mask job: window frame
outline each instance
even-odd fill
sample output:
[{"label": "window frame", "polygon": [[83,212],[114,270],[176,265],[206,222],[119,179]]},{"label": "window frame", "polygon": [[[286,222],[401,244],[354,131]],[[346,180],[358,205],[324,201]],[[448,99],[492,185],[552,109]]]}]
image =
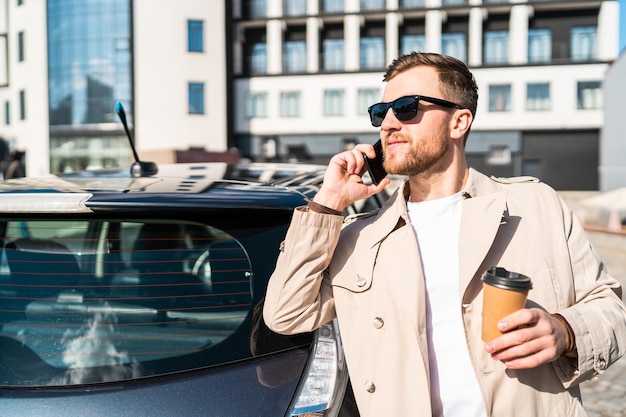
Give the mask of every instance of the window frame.
[{"label": "window frame", "polygon": [[188,114],[193,115],[205,115],[205,82],[188,82]]},{"label": "window frame", "polygon": [[301,116],[300,112],[301,92],[299,91],[281,91],[280,94],[280,116],[287,118],[295,118]]},{"label": "window frame", "polygon": [[[526,111],[536,112],[537,111],[550,111],[552,106],[551,97],[551,84],[548,82],[531,82],[526,84]],[[543,95],[540,94],[547,90],[547,94]]]},{"label": "window frame", "polygon": [[323,115],[331,117],[341,116],[345,115],[345,89],[335,89],[325,89],[323,92]]},{"label": "window frame", "polygon": [[188,52],[196,53],[200,53],[204,52],[204,21],[196,19],[188,19],[187,22],[188,46],[187,48]]},{"label": "window frame", "polygon": [[[512,84],[490,84],[488,89],[489,97],[488,111],[490,112],[499,113],[512,112]],[[504,99],[504,104],[500,104],[495,101],[500,99]]]}]

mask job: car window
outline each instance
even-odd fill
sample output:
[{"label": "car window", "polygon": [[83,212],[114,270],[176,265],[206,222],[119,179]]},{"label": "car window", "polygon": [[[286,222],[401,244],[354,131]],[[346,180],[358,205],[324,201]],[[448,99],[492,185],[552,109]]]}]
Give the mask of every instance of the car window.
[{"label": "car window", "polygon": [[[257,268],[265,281],[274,262],[278,245],[285,231],[282,223],[272,227],[243,229],[239,226],[231,230],[200,222],[163,220],[10,220],[2,221],[4,235],[0,268],[0,385],[67,385],[113,381],[190,369],[251,357],[250,334],[253,307],[264,293],[254,296],[253,259],[265,259],[266,266]],[[257,292],[264,292],[265,282],[257,283]]]}]

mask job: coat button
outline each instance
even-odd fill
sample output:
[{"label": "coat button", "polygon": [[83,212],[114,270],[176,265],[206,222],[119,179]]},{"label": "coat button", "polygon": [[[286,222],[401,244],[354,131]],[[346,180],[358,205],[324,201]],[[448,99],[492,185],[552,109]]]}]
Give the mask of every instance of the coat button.
[{"label": "coat button", "polygon": [[370,393],[373,393],[375,390],[375,386],[373,382],[369,381],[368,380],[365,384],[365,390]]},{"label": "coat button", "polygon": [[383,319],[381,317],[377,317],[373,319],[373,324],[376,329],[379,329],[383,327],[384,323]]},{"label": "coat button", "polygon": [[358,287],[362,287],[365,286],[366,282],[367,282],[366,278],[363,277],[359,275],[360,276],[357,276],[356,284]]}]

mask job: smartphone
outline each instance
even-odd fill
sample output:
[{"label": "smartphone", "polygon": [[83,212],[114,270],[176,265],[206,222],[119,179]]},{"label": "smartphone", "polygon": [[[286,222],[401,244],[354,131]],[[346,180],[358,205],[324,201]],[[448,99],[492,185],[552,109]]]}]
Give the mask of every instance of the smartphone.
[{"label": "smartphone", "polygon": [[365,161],[366,167],[373,184],[377,185],[386,177],[387,173],[383,167],[383,157],[382,144],[379,139],[373,146],[376,153],[376,157],[372,159],[368,158],[365,154],[363,154]]}]

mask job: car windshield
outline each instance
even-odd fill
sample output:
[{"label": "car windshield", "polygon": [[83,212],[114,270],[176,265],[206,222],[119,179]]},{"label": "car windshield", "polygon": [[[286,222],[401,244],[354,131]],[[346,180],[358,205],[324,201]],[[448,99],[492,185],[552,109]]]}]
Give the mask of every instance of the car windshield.
[{"label": "car windshield", "polygon": [[255,221],[248,219],[247,224],[209,224],[204,221],[161,219],[71,219],[0,219],[3,235],[3,247],[0,270],[0,385],[57,386],[116,381],[199,368],[248,358],[257,353],[255,327],[258,323],[258,307],[288,219]]}]

